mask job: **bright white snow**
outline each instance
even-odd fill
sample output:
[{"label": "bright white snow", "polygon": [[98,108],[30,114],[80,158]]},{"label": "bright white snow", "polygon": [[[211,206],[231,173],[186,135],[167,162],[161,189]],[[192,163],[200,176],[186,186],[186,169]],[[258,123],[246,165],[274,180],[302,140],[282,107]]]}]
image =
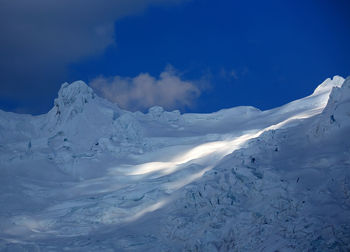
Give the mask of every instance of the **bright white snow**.
[{"label": "bright white snow", "polygon": [[39,116],[21,115],[0,111],[0,251],[257,251],[346,251],[350,249],[350,109],[350,80],[336,76],[322,83],[312,95],[272,110],[262,111],[252,107],[238,107],[209,114],[181,114],[177,111],[168,112],[159,107],[153,107],[145,114],[139,112],[131,113],[99,97],[82,81],[62,85],[52,109],[47,114]]}]

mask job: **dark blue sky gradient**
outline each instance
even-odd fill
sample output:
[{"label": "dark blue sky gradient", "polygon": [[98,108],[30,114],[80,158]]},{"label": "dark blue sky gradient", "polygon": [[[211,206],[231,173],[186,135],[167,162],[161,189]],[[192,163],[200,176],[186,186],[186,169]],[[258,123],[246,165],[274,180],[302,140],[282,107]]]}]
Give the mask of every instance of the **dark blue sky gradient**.
[{"label": "dark blue sky gradient", "polygon": [[[250,105],[266,110],[310,94],[316,86],[328,77],[335,75],[350,76],[350,34],[349,1],[323,0],[305,1],[269,1],[193,0],[175,6],[161,7],[152,7],[142,14],[127,17],[117,21],[115,25],[116,46],[108,47],[103,54],[70,65],[68,69],[67,82],[81,79],[87,82],[100,75],[108,77],[116,75],[133,77],[142,72],[147,72],[157,77],[169,63],[182,74],[184,80],[203,80],[210,82],[210,87],[205,89],[194,107],[181,112],[212,112],[224,108],[242,105]],[[1,101],[0,108],[15,108],[16,101]],[[52,104],[42,103],[42,112],[48,111]],[[224,76],[223,72],[227,73],[234,70],[236,76]],[[55,96],[57,91],[50,91],[47,96]]]}]

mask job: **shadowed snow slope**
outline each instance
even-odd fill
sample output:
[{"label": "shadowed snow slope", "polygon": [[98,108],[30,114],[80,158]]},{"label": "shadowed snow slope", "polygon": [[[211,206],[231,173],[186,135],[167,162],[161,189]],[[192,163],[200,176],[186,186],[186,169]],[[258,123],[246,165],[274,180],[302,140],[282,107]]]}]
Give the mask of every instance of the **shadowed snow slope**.
[{"label": "shadowed snow slope", "polygon": [[46,114],[38,116],[22,115],[0,111],[0,251],[253,251],[350,251],[350,112],[350,80],[336,76],[325,81],[309,96],[272,110],[262,111],[252,107],[238,107],[209,114],[182,114],[178,111],[167,112],[160,107],[152,107],[147,114],[126,111],[99,97],[82,81],[63,84],[51,110]]}]

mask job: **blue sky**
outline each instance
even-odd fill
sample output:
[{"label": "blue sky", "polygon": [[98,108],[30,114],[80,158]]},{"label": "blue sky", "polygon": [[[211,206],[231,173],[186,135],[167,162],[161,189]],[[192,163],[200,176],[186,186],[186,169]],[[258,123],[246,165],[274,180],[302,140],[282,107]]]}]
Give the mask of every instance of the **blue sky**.
[{"label": "blue sky", "polygon": [[[87,6],[80,17],[72,10],[71,22],[75,24],[61,24],[58,8],[52,8],[53,15],[43,15],[50,12],[49,5],[36,15],[41,18],[22,36],[31,42],[13,43],[24,39],[5,25],[10,22],[3,16],[1,29],[3,34],[9,34],[11,44],[0,41],[0,52],[11,60],[0,62],[0,80],[2,84],[0,96],[0,109],[37,114],[47,112],[52,106],[60,84],[65,81],[71,82],[80,79],[90,84],[98,93],[128,109],[146,111],[149,106],[161,105],[170,110],[179,109],[183,112],[210,112],[241,105],[250,105],[266,110],[307,95],[326,78],[336,75],[350,76],[350,22],[348,1],[310,1],[224,1],[202,0],[170,1],[166,5],[155,1],[141,4],[137,0],[131,7],[126,3],[114,6],[107,0],[104,7]],[[80,8],[67,3],[60,8],[67,13],[67,9]],[[33,15],[23,15],[23,23],[28,23]],[[9,6],[7,13],[18,12],[15,6]],[[120,11],[118,15],[108,13],[114,8]],[[90,33],[88,27],[98,27]],[[43,19],[48,25],[40,27]],[[42,0],[36,0],[39,7]]]}]

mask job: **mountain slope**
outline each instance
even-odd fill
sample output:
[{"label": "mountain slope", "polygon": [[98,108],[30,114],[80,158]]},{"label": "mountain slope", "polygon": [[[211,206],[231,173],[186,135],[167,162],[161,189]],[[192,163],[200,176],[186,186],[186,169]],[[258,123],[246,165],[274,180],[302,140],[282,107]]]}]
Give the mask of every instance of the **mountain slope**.
[{"label": "mountain slope", "polygon": [[263,111],[250,107],[239,107],[208,114],[181,114],[177,111],[167,112],[155,106],[146,114],[125,111],[97,96],[82,82],[62,85],[52,111],[40,116],[19,115],[0,111],[0,203],[0,251],[60,251],[64,248],[69,251],[177,251],[186,249],[196,251],[343,251],[349,250],[350,212],[350,144],[347,139],[350,134],[350,81],[337,76],[322,83],[312,95],[269,111]]}]

